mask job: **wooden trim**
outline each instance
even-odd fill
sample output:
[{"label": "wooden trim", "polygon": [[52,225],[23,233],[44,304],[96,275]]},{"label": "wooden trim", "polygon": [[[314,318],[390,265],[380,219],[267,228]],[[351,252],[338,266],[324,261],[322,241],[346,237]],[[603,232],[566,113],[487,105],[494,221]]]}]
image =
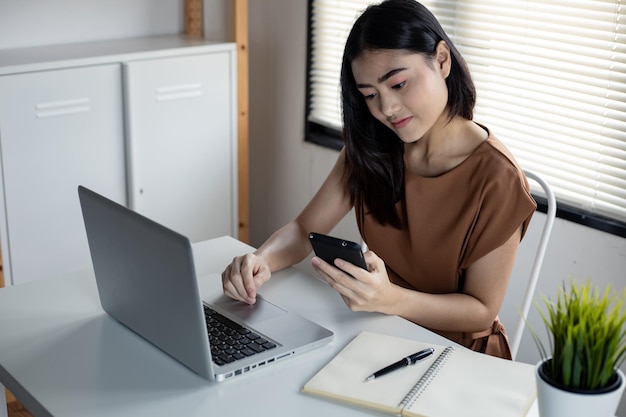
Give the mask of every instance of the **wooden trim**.
[{"label": "wooden trim", "polygon": [[6,401],[7,403],[8,404],[16,401],[16,399],[14,395],[9,391],[5,388]]},{"label": "wooden trim", "polygon": [[248,43],[248,0],[235,0],[235,40],[237,44],[237,69],[238,77],[237,81],[238,101],[238,202],[239,224],[238,239],[245,243],[249,243],[249,127],[248,123],[249,107],[249,81],[248,76],[249,72]]},{"label": "wooden trim", "polygon": [[185,34],[195,37],[203,37],[203,4],[202,0],[185,0],[184,5]]}]

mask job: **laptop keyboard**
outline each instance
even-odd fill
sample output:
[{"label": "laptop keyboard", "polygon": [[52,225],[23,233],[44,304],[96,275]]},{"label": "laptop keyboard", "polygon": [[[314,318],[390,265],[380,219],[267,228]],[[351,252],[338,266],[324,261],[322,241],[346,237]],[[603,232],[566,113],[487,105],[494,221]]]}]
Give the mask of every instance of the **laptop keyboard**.
[{"label": "laptop keyboard", "polygon": [[267,340],[256,333],[231,320],[205,305],[204,307],[212,357],[213,362],[218,365],[223,365],[229,363],[275,348],[276,344]]}]

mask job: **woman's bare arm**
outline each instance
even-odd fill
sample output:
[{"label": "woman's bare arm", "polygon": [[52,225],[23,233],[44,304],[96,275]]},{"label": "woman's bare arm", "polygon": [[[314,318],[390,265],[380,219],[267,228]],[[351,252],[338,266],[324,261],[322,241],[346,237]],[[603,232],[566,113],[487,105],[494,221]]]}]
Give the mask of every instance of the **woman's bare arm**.
[{"label": "woman's bare arm", "polygon": [[235,258],[222,274],[224,292],[233,298],[250,303],[255,303],[257,289],[271,277],[271,273],[302,261],[312,251],[308,238],[308,232],[328,233],[352,208],[346,190],[344,176],[344,151],[339,154],[337,161],[325,181],[310,202],[296,218],[278,230],[253,253],[241,256]]}]

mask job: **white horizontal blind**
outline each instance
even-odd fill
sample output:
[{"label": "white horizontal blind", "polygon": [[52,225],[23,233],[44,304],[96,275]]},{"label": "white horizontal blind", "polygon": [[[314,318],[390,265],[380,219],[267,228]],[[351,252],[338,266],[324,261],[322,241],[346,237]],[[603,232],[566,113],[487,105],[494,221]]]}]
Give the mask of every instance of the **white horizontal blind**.
[{"label": "white horizontal blind", "polygon": [[[476,85],[478,97],[474,120],[486,125],[509,147],[523,167],[541,174],[552,186],[559,201],[593,214],[600,214],[626,223],[626,6],[620,0],[426,0],[423,4],[435,14],[468,63]],[[338,130],[341,126],[338,78],[345,39],[354,20],[370,1],[351,1],[315,0],[313,10],[313,49],[311,75],[312,84],[309,120]]]},{"label": "white horizontal blind", "polygon": [[308,120],[330,128],[341,129],[341,110],[339,80],[343,50],[345,41],[354,22],[367,5],[375,2],[371,0],[344,0],[340,1],[326,0],[314,0],[312,6],[311,26],[312,46],[309,72],[310,92],[310,98]]}]

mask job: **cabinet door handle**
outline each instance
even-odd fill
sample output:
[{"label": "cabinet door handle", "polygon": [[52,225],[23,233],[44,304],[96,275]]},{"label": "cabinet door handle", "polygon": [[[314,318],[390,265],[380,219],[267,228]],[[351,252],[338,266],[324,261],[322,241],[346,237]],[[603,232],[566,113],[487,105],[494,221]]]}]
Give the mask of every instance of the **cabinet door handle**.
[{"label": "cabinet door handle", "polygon": [[189,84],[185,84],[161,87],[156,88],[156,101],[162,101],[174,100],[198,97],[203,95],[203,87],[202,83],[193,83]]},{"label": "cabinet door handle", "polygon": [[76,99],[53,101],[36,104],[35,108],[37,118],[42,118],[67,115],[86,112],[90,111],[90,98],[78,98]]}]

